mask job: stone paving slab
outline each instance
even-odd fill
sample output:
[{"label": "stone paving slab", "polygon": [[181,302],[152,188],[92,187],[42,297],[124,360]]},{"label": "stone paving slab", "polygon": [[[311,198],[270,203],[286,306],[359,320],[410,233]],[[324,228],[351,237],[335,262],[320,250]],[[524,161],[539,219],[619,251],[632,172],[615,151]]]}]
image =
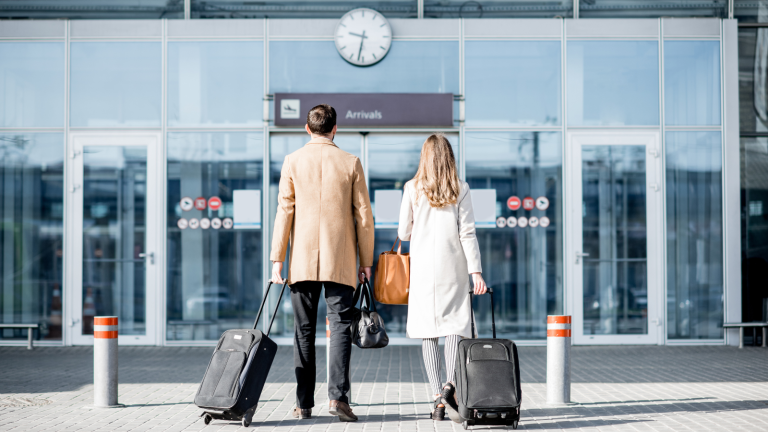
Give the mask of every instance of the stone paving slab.
[{"label": "stone paving slab", "polygon": [[[318,385],[314,419],[298,421],[290,418],[295,389],[291,347],[280,347],[251,428],[246,429],[236,422],[215,421],[206,427],[199,417],[200,410],[191,403],[213,349],[208,348],[166,347],[121,347],[119,401],[127,406],[119,409],[88,409],[92,401],[92,350],[88,347],[38,348],[32,351],[14,347],[0,348],[0,431],[228,431],[243,430],[266,431],[460,431],[462,427],[447,420],[439,423],[428,419],[428,385],[419,347],[396,346],[380,350],[353,350],[353,399],[360,423],[341,423],[326,412],[326,385]],[[577,404],[559,409],[546,406],[545,347],[520,347],[520,356],[523,385],[523,409],[520,429],[596,431],[696,431],[704,430],[768,431],[768,349],[719,347],[574,347],[572,398]],[[324,356],[318,355],[318,383],[325,381]],[[500,430],[504,427],[474,428]]]}]

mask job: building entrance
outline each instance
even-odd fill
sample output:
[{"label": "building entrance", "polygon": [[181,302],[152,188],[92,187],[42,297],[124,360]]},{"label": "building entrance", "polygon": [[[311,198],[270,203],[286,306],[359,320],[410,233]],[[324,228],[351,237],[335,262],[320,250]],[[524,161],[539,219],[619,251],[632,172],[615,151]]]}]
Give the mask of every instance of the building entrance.
[{"label": "building entrance", "polygon": [[159,182],[162,157],[160,134],[131,134],[75,133],[70,136],[70,166],[69,189],[71,200],[68,209],[71,237],[68,256],[72,257],[69,265],[70,309],[67,331],[72,344],[93,344],[93,316],[115,316],[119,317],[118,336],[120,344],[154,345],[159,339],[159,308],[162,297],[160,289],[162,243],[160,233],[162,188]]},{"label": "building entrance", "polygon": [[662,336],[662,208],[660,143],[657,132],[627,133],[585,133],[569,134],[567,156],[569,181],[566,181],[567,222],[570,239],[566,256],[572,281],[573,329],[574,343],[583,344],[656,344]]}]

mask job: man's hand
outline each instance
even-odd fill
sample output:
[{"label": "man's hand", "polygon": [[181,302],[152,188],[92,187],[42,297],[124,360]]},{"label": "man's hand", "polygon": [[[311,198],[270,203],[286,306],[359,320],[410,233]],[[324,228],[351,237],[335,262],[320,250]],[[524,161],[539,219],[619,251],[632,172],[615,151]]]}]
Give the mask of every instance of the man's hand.
[{"label": "man's hand", "polygon": [[273,283],[280,284],[284,284],[286,280],[282,279],[281,274],[283,266],[283,262],[281,262],[275,261],[277,262],[273,262],[272,269],[272,275],[270,281]]},{"label": "man's hand", "polygon": [[364,278],[367,278],[370,282],[372,275],[371,267],[364,267],[360,266],[358,272],[359,283],[363,283],[364,282]]},{"label": "man's hand", "polygon": [[487,287],[485,282],[482,277],[481,273],[471,273],[472,278],[474,287],[474,295],[484,295],[487,291]]}]

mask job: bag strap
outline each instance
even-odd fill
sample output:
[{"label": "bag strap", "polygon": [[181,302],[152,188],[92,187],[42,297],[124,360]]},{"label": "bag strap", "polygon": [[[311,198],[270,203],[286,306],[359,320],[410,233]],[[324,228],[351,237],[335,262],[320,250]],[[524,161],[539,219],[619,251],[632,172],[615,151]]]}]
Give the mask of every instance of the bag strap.
[{"label": "bag strap", "polygon": [[[268,336],[270,332],[278,311],[283,294],[287,285],[288,284],[283,284],[282,288],[274,309],[269,325],[267,329],[266,334]],[[258,312],[257,317],[254,323],[253,329],[256,329],[259,321],[261,317],[264,306],[267,301],[269,292],[273,283],[270,281],[267,288]]]},{"label": "bag strap", "polygon": [[402,242],[399,238],[399,236],[398,236],[393,244],[392,248],[391,248],[390,252],[394,252],[395,247],[396,245],[398,246],[397,253],[399,255],[401,255]]},{"label": "bag strap", "polygon": [[362,309],[365,303],[371,311],[376,312],[375,302],[371,293],[370,285],[367,277],[364,277],[364,282],[360,283],[355,291],[353,298],[353,305],[356,306],[360,300],[360,309]]}]

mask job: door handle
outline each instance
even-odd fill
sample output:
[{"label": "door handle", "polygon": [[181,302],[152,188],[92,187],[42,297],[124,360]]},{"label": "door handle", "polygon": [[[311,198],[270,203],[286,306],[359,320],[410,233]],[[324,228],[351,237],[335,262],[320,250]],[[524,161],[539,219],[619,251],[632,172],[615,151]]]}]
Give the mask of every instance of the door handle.
[{"label": "door handle", "polygon": [[589,255],[589,253],[577,252],[575,254],[576,258],[576,262],[575,262],[577,265],[580,264],[580,259],[584,257],[588,257]]},{"label": "door handle", "polygon": [[155,262],[154,257],[154,253],[152,252],[148,253],[139,253],[139,257],[142,258],[149,258],[150,262],[150,264],[154,264]]},{"label": "door handle", "polygon": [[71,318],[69,324],[70,327],[73,327],[81,320],[77,319]]}]

